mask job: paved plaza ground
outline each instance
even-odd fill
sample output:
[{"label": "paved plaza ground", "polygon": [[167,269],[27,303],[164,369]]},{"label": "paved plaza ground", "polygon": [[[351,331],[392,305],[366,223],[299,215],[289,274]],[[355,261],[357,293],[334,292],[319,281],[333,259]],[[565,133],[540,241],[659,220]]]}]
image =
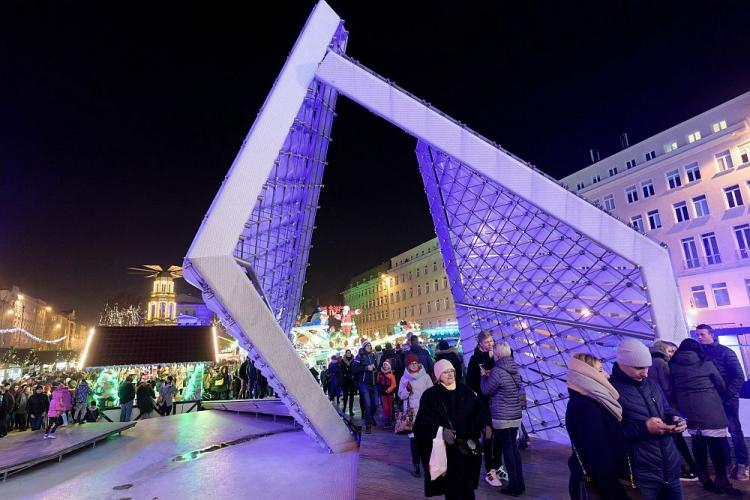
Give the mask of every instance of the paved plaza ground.
[{"label": "paved plaza ground", "polygon": [[[362,436],[359,460],[356,453],[332,455],[325,452],[288,419],[266,417],[223,411],[204,411],[141,421],[133,428],[103,441],[94,448],[88,447],[64,456],[61,462],[53,461],[38,465],[11,477],[0,488],[0,499],[144,499],[223,498],[341,500],[355,498],[359,500],[423,500],[423,478],[412,478],[408,437],[380,429]],[[567,491],[569,447],[533,438],[530,449],[522,451],[527,489],[525,499],[568,499]],[[697,482],[683,483],[686,499],[721,498],[705,492]],[[476,495],[478,499],[504,499],[498,490],[481,481]],[[28,441],[31,433],[12,434],[2,440],[6,446],[11,440]],[[735,485],[750,495],[750,482],[735,481]],[[76,432],[77,426],[60,429],[65,433]],[[39,446],[54,445],[40,438]],[[87,424],[80,429],[90,428],[100,424]]]}]

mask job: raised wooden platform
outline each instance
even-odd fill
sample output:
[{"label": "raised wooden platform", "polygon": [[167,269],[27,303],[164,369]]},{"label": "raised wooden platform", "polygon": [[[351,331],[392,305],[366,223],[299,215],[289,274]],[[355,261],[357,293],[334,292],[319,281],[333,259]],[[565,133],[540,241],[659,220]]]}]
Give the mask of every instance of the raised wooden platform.
[{"label": "raised wooden platform", "polygon": [[201,406],[205,409],[231,411],[241,413],[251,413],[278,416],[282,416],[291,417],[288,408],[280,399],[275,398],[273,399],[260,399],[228,400],[202,401]]},{"label": "raised wooden platform", "polygon": [[94,447],[97,442],[135,426],[137,422],[98,422],[94,423],[68,425],[60,428],[55,433],[56,439],[43,439],[43,431],[25,432],[12,432],[0,440],[0,473],[4,482],[9,475],[24,470],[37,464],[55,459],[61,462],[63,455],[90,445]]}]

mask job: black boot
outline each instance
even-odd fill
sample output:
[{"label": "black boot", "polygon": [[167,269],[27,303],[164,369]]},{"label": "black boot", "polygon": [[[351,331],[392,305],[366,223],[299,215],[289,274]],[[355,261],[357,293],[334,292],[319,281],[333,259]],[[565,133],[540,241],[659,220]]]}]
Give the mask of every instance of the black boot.
[{"label": "black boot", "polygon": [[714,486],[716,492],[724,494],[731,496],[742,496],[742,491],[739,490],[733,487],[731,482],[725,477],[717,477]]},{"label": "black boot", "polygon": [[720,490],[716,486],[706,471],[701,471],[698,475],[699,480],[703,486],[703,488],[707,491],[715,493],[720,493]]},{"label": "black boot", "polygon": [[420,477],[421,475],[419,462],[412,465],[414,465],[414,469],[412,473],[413,476],[416,477]]}]

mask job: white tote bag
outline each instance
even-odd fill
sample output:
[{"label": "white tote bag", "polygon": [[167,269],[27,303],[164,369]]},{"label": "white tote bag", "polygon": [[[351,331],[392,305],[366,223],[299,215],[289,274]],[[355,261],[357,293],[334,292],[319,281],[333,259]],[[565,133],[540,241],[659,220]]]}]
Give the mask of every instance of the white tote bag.
[{"label": "white tote bag", "polygon": [[430,475],[432,482],[447,472],[447,457],[445,445],[443,438],[443,428],[439,426],[437,432],[433,441],[429,464]]}]

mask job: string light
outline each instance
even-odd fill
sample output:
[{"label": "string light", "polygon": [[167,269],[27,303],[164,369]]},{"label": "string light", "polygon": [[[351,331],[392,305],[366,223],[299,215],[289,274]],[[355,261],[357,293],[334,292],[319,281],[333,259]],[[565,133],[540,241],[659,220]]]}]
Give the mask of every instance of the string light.
[{"label": "string light", "polygon": [[37,337],[26,330],[22,328],[11,328],[9,329],[0,329],[0,334],[4,334],[9,333],[11,334],[16,333],[22,333],[33,340],[43,343],[48,344],[56,344],[61,342],[65,340],[68,336],[64,336],[54,340],[47,340]]}]

